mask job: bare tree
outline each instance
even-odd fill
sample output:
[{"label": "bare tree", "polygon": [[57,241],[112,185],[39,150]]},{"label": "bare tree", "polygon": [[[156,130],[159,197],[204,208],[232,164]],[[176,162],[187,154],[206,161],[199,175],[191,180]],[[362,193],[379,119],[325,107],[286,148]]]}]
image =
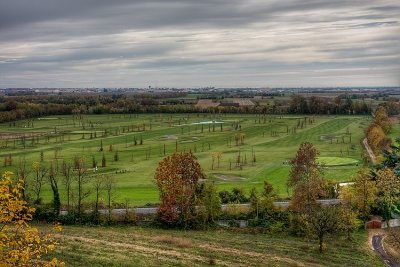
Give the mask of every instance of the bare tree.
[{"label": "bare tree", "polygon": [[53,168],[53,164],[51,164],[49,171],[49,175],[48,175],[51,188],[53,192],[53,209],[55,217],[58,217],[60,210],[61,206],[60,193],[59,195],[58,184],[57,171]]},{"label": "bare tree", "polygon": [[35,174],[32,189],[34,193],[35,197],[34,203],[39,204],[40,202],[40,195],[42,187],[45,182],[45,177],[48,171],[48,168],[47,168],[42,164],[39,162],[33,162],[32,165],[32,169]]},{"label": "bare tree", "polygon": [[95,177],[94,175],[94,180],[93,184],[95,193],[95,205],[94,210],[93,212],[94,220],[97,224],[99,217],[99,200],[101,191],[104,189],[104,176],[102,175],[96,175]]},{"label": "bare tree", "polygon": [[84,186],[89,180],[89,176],[87,174],[87,169],[85,166],[84,158],[76,156],[74,159],[74,170],[76,173],[76,179],[78,188],[77,192],[78,196],[77,201],[77,211],[78,215],[82,215],[82,201],[90,195],[90,191],[89,189],[85,189]]},{"label": "bare tree", "polygon": [[61,170],[63,177],[63,182],[65,187],[67,200],[67,212],[71,211],[70,210],[71,193],[72,179],[71,170],[72,172],[72,164],[63,161]]},{"label": "bare tree", "polygon": [[106,194],[107,205],[108,211],[108,223],[112,222],[111,221],[112,203],[112,202],[115,197],[116,182],[114,178],[112,176],[108,175],[104,175],[104,187]]},{"label": "bare tree", "polygon": [[18,179],[23,181],[23,186],[24,186],[21,192],[22,192],[22,196],[24,200],[27,200],[26,192],[28,188],[27,178],[28,176],[28,172],[26,166],[26,159],[24,158],[22,159],[20,159],[19,164],[17,171],[17,175]]}]

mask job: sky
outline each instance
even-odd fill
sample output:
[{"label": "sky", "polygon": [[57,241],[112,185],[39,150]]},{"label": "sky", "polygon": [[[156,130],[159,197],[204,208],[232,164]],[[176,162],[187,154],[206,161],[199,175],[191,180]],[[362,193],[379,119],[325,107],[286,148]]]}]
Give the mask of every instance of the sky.
[{"label": "sky", "polygon": [[68,0],[0,0],[0,87],[181,87],[319,87],[342,86],[400,86],[400,0],[164,0]]}]

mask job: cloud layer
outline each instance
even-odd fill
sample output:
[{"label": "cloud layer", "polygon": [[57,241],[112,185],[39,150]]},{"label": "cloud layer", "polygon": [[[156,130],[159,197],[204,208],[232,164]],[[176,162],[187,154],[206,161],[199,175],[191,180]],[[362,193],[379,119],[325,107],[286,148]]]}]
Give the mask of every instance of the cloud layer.
[{"label": "cloud layer", "polygon": [[103,0],[60,1],[56,0],[16,0],[0,2],[0,87],[144,87],[148,86],[175,87],[214,86],[220,87],[349,86],[400,85],[400,2],[396,0],[289,0],[283,1],[201,0],[157,0],[137,1],[119,0],[115,1]]}]

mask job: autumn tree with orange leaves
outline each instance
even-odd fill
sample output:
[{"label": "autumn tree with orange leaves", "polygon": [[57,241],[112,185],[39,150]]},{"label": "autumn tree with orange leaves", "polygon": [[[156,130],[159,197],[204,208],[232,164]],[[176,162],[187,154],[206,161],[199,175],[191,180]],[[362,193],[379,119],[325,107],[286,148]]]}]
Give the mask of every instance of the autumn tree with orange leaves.
[{"label": "autumn tree with orange leaves", "polygon": [[316,200],[320,197],[324,195],[324,181],[321,176],[318,164],[317,164],[316,160],[318,152],[311,142],[303,142],[300,146],[295,157],[290,162],[291,168],[288,181],[288,186],[293,188],[291,207],[296,211],[302,213],[310,213],[312,209],[316,204]]},{"label": "autumn tree with orange leaves", "polygon": [[160,161],[155,176],[156,182],[160,192],[160,197],[161,203],[158,212],[159,217],[161,221],[169,226],[188,227],[190,223],[194,218],[195,212],[196,190],[200,179],[204,178],[203,172],[195,156],[189,152],[184,152],[178,153],[176,152]]},{"label": "autumn tree with orange leaves", "polygon": [[[28,223],[32,218],[35,209],[28,206],[27,202],[23,200],[22,196],[23,188],[23,180],[13,183],[11,172],[6,172],[0,180],[0,266],[63,266],[64,264],[60,262],[55,258],[49,262],[43,261],[42,256],[55,249],[55,243],[51,235],[44,236],[39,234],[38,228],[30,227]],[[58,226],[57,230],[62,230]]]}]

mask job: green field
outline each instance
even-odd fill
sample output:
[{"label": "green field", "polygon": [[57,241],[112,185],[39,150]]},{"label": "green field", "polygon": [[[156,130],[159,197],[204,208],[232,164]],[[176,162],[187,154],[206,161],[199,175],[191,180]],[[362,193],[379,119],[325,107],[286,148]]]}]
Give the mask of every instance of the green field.
[{"label": "green field", "polygon": [[[197,156],[202,167],[208,178],[214,180],[220,190],[241,187],[247,192],[254,186],[261,189],[264,180],[271,182],[281,197],[287,197],[286,182],[289,170],[288,160],[293,158],[301,142],[308,141],[313,143],[320,153],[320,157],[331,160],[344,158],[353,164],[328,164],[324,171],[325,178],[340,182],[350,180],[359,168],[355,162],[361,162],[362,149],[360,142],[364,134],[364,128],[368,125],[370,118],[359,116],[273,116],[230,114],[150,114],[118,115],[55,116],[26,121],[0,124],[1,139],[0,144],[0,157],[12,156],[12,166],[3,167],[2,171],[9,170],[16,171],[24,161],[30,176],[34,174],[30,171],[33,161],[40,161],[40,152],[43,151],[44,164],[49,166],[52,161],[55,166],[64,160],[71,161],[74,156],[84,156],[88,170],[88,174],[93,175],[104,173],[112,174],[117,181],[117,201],[122,202],[128,200],[131,205],[141,205],[158,202],[158,194],[153,177],[159,161],[165,156],[175,151],[191,151]],[[45,185],[41,195],[46,202],[52,198],[49,185]],[[212,152],[222,152],[219,167],[216,161],[212,170]],[[237,145],[234,137],[244,133],[244,143]],[[101,162],[103,153],[107,160],[107,167],[101,168]],[[97,161],[98,171],[92,168],[93,157]],[[240,152],[241,167],[235,165]],[[118,151],[119,161],[114,162],[115,151]],[[60,181],[61,194],[64,198],[61,180]],[[101,141],[104,151],[99,152]],[[27,134],[24,139],[20,134]],[[252,163],[254,154],[256,161]],[[108,150],[112,144],[112,151]],[[139,145],[142,138],[143,144]]]},{"label": "green field", "polygon": [[59,242],[56,252],[48,256],[55,257],[65,262],[67,266],[207,266],[211,265],[220,266],[386,266],[368,246],[366,231],[354,233],[354,239],[350,241],[342,237],[334,237],[326,239],[327,249],[323,254],[319,253],[316,240],[290,236],[284,233],[278,234],[253,234],[240,231],[215,230],[203,231],[183,231],[133,227],[98,227],[66,226],[63,232],[58,236]]}]

